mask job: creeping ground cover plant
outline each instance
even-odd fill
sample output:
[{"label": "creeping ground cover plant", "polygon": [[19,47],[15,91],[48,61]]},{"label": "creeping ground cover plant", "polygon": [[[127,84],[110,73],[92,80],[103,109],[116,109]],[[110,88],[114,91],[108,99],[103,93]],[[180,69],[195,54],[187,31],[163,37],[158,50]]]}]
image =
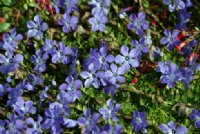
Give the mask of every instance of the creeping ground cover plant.
[{"label": "creeping ground cover plant", "polygon": [[0,118],[0,134],[123,134],[200,134],[200,28],[200,3],[196,0],[19,0],[0,0]]}]

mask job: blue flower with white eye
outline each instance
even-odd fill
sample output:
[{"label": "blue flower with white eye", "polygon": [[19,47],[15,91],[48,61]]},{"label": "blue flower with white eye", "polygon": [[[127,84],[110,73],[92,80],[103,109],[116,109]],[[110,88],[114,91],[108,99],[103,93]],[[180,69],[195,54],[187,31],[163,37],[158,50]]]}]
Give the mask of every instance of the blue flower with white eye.
[{"label": "blue flower with white eye", "polygon": [[58,24],[63,26],[62,30],[63,30],[64,33],[67,33],[71,31],[71,30],[75,30],[77,28],[78,18],[79,17],[74,16],[70,16],[70,14],[66,13],[63,15],[63,18],[58,20]]},{"label": "blue flower with white eye", "polygon": [[107,16],[106,16],[103,14],[95,14],[94,17],[89,18],[88,22],[92,25],[92,31],[96,32],[96,31],[100,30],[98,31],[104,32],[106,28],[105,24],[109,21],[108,20]]},{"label": "blue flower with white eye", "polygon": [[119,120],[116,115],[119,110],[120,110],[121,106],[122,105],[118,104],[114,105],[114,103],[112,99],[109,99],[107,102],[107,107],[100,108],[99,111],[101,115],[102,113],[103,118],[107,119],[105,120],[110,120],[111,118],[114,122],[118,122]]},{"label": "blue flower with white eye", "polygon": [[32,133],[37,134],[41,134],[43,132],[43,128],[44,129],[42,124],[41,123],[43,119],[39,114],[38,116],[38,121],[34,121],[33,118],[30,117],[26,119],[26,123],[30,126],[33,126],[31,127],[27,127],[26,130],[26,134],[34,134]]},{"label": "blue flower with white eye", "polygon": [[160,82],[162,83],[166,83],[170,88],[173,87],[176,81],[181,80],[181,78],[182,78],[177,65],[176,64],[172,64],[168,61],[164,63],[162,62],[158,62],[158,66],[156,70],[157,72],[161,72],[162,76],[160,78]]},{"label": "blue flower with white eye", "polygon": [[91,132],[95,132],[94,133],[98,131],[99,131],[99,129],[97,123],[101,116],[99,115],[101,114],[96,113],[92,114],[90,108],[89,108],[85,110],[84,113],[84,117],[79,117],[77,121],[79,126],[83,127],[83,133],[85,134],[86,132],[86,134]]},{"label": "blue flower with white eye", "polygon": [[5,55],[1,54],[0,55],[0,72],[4,74],[6,74],[10,72],[12,72],[19,68],[20,65],[19,64],[23,62],[23,55],[19,54],[14,55],[13,53],[5,53]]},{"label": "blue flower with white eye", "polygon": [[195,122],[195,126],[196,128],[200,128],[200,112],[199,111],[195,109],[196,110],[193,110],[191,114],[189,116],[192,121]]},{"label": "blue flower with white eye", "polygon": [[104,77],[104,73],[100,71],[98,71],[96,67],[92,62],[88,67],[88,71],[82,71],[80,74],[83,79],[86,79],[84,83],[84,85],[86,88],[92,85],[96,88],[99,88],[100,86],[100,79]]},{"label": "blue flower with white eye", "polygon": [[135,49],[131,49],[129,52],[129,47],[128,47],[125,45],[124,44],[121,48],[120,53],[121,51],[121,55],[117,55],[115,59],[115,62],[121,64],[122,64],[122,69],[123,67],[126,71],[128,70],[132,67],[137,67],[139,66],[139,62],[137,58],[137,50]]},{"label": "blue flower with white eye", "polygon": [[161,124],[157,127],[165,134],[187,134],[188,130],[187,129],[185,126],[177,126],[177,124],[172,121],[171,121],[166,124]]},{"label": "blue flower with white eye", "polygon": [[27,24],[28,29],[29,27],[28,33],[28,37],[35,37],[39,40],[41,40],[43,37],[43,32],[47,30],[48,28],[48,24],[44,22],[43,23],[39,15],[37,15],[34,17],[34,21],[28,21]]},{"label": "blue flower with white eye", "polygon": [[146,128],[148,124],[147,125],[146,117],[146,113],[144,112],[140,112],[137,110],[135,110],[133,114],[133,118],[134,117],[131,123],[131,124],[134,128],[136,133],[138,133],[140,131],[145,131]]},{"label": "blue flower with white eye", "polygon": [[21,34],[17,34],[16,29],[17,28],[12,28],[14,29],[11,29],[10,33],[7,33],[3,34],[3,42],[1,43],[0,41],[0,48],[2,44],[2,48],[2,49],[6,50],[8,54],[9,52],[9,54],[13,52],[14,52],[18,44],[18,41],[20,41],[24,38],[23,37]]},{"label": "blue flower with white eye", "polygon": [[144,12],[140,12],[136,15],[137,14],[131,14],[129,18],[130,20],[130,21],[127,26],[128,28],[128,29],[133,30],[137,33],[135,34],[142,35],[143,33],[143,31],[148,29],[149,27],[149,25],[147,21],[146,20],[146,14]]},{"label": "blue flower with white eye", "polygon": [[165,37],[161,38],[160,43],[166,45],[169,51],[170,49],[170,51],[173,50],[174,47],[180,44],[180,40],[177,40],[177,37],[179,33],[179,31],[177,30],[169,31],[171,30],[165,30],[164,33]]}]

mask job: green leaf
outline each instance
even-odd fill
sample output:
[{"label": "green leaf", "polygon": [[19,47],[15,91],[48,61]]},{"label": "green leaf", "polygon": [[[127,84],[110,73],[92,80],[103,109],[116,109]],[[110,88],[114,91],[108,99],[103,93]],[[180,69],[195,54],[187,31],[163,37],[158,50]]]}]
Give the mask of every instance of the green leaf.
[{"label": "green leaf", "polygon": [[149,6],[149,1],[147,0],[143,0],[142,3],[142,5],[146,8],[150,7]]},{"label": "green leaf", "polygon": [[5,5],[9,6],[15,4],[16,0],[2,0],[2,3]]},{"label": "green leaf", "polygon": [[4,23],[0,23],[0,32],[4,32],[5,31],[10,27],[10,23],[2,22]]}]

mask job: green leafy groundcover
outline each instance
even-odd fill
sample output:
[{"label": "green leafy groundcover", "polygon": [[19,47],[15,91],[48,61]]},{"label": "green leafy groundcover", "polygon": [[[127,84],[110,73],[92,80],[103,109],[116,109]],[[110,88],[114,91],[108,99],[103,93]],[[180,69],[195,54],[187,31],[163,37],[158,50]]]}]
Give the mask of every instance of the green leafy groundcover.
[{"label": "green leafy groundcover", "polygon": [[92,133],[96,134],[141,133],[155,134],[159,133],[178,134],[186,133],[191,134],[200,134],[200,120],[200,97],[200,84],[199,73],[200,47],[199,43],[200,33],[200,24],[199,13],[200,3],[196,0],[114,0],[51,0],[0,0],[0,7],[0,100],[0,133],[12,134],[25,133],[29,134],[50,133]]}]

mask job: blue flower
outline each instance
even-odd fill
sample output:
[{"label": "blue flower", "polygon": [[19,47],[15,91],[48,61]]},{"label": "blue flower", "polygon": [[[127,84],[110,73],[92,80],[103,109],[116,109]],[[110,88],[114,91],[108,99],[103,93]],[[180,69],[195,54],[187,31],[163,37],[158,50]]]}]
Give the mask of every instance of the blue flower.
[{"label": "blue flower", "polygon": [[189,116],[192,121],[195,122],[195,126],[196,128],[200,128],[200,112],[197,110],[193,110],[191,114]]},{"label": "blue flower", "polygon": [[169,6],[169,11],[172,12],[176,10],[177,8],[180,9],[184,9],[186,6],[183,0],[163,0],[163,2],[164,4]]},{"label": "blue flower", "polygon": [[189,23],[189,21],[191,17],[191,16],[187,11],[186,9],[183,9],[179,11],[178,15],[178,19],[179,21],[176,26],[177,29],[186,30],[187,26],[186,25],[188,21]]},{"label": "blue flower", "polygon": [[137,67],[139,66],[139,62],[137,58],[137,54],[136,56],[137,52],[136,49],[131,49],[129,52],[129,48],[125,45],[122,46],[120,51],[122,55],[117,55],[115,59],[115,62],[121,64],[122,64],[122,66],[125,70],[129,70],[131,66],[132,67]]},{"label": "blue flower", "polygon": [[146,117],[146,113],[144,112],[140,112],[137,110],[135,110],[133,114],[133,118],[134,117],[131,123],[131,124],[134,128],[136,133],[138,133],[140,131],[145,131],[146,128],[148,124],[147,125]]},{"label": "blue flower", "polygon": [[54,3],[53,1],[54,5],[53,3],[54,7],[56,11],[56,13],[60,13],[60,9],[58,8],[64,8],[66,13],[68,13],[68,14],[72,12],[73,11],[78,11],[77,5],[78,1],[79,0],[54,0]]},{"label": "blue flower", "polygon": [[71,30],[75,30],[77,28],[78,18],[79,17],[74,16],[70,16],[70,14],[66,13],[63,15],[63,18],[58,20],[58,24],[63,26],[62,31],[63,29],[63,32],[67,33],[71,31]]},{"label": "blue flower", "polygon": [[88,71],[82,71],[80,74],[83,79],[86,79],[84,83],[84,85],[86,88],[92,85],[96,88],[99,88],[100,86],[100,79],[103,78],[104,75],[103,72],[97,71],[97,69],[93,63],[91,63],[88,67]]},{"label": "blue flower", "polygon": [[42,83],[43,81],[43,79],[39,76],[33,75],[35,74],[30,74],[29,78],[24,81],[24,88],[30,91],[33,91],[35,86]]},{"label": "blue flower", "polygon": [[78,125],[82,127],[83,127],[83,133],[86,134],[84,133],[88,134],[87,133],[99,131],[99,129],[97,123],[101,116],[99,116],[101,115],[97,113],[91,114],[91,110],[89,108],[84,111],[84,116],[86,117],[79,117],[77,121],[78,121]]},{"label": "blue flower", "polygon": [[64,121],[62,113],[62,105],[56,102],[53,102],[55,103],[51,103],[49,106],[49,107],[50,108],[45,110],[45,114],[46,120],[45,118],[44,126],[45,128],[49,128],[52,133],[60,133],[62,132],[61,125],[63,122]]},{"label": "blue flower", "polygon": [[0,67],[0,71],[1,73],[6,74],[10,72],[12,72],[19,68],[19,63],[22,63],[23,61],[23,56],[21,54],[17,54],[15,55],[12,53],[7,53],[4,55],[0,54],[0,62],[1,66]]},{"label": "blue flower", "polygon": [[166,83],[170,88],[173,87],[176,81],[181,80],[181,76],[177,65],[176,64],[172,64],[168,61],[164,63],[162,62],[158,62],[158,66],[156,70],[157,72],[161,72],[162,76],[160,78],[160,82],[162,83]]},{"label": "blue flower", "polygon": [[135,51],[135,58],[136,56],[139,60],[142,55],[142,53],[148,53],[149,51],[149,45],[145,43],[145,38],[140,38],[139,43],[137,40],[133,40],[132,43],[133,49],[135,49],[134,53]]},{"label": "blue flower", "polygon": [[192,79],[193,71],[193,70],[189,68],[180,68],[180,76],[181,74],[180,78],[181,76],[181,81],[185,86],[186,89],[189,89],[190,80],[191,82],[193,78]]},{"label": "blue flower", "polygon": [[98,49],[95,49],[90,52],[90,56],[87,62],[89,62],[86,64],[95,63],[95,65],[97,65],[100,70],[103,69],[101,70],[105,70],[109,69],[109,63],[112,63],[115,59],[116,58],[112,55],[107,53],[108,46],[106,45],[105,45],[102,41],[100,45],[102,46]]},{"label": "blue flower", "polygon": [[94,31],[95,32],[99,30],[99,31],[104,32],[106,28],[105,24],[108,22],[108,18],[103,14],[95,14],[94,17],[89,18],[88,22],[92,25],[92,31]]},{"label": "blue flower", "polygon": [[33,118],[30,117],[26,119],[26,123],[30,126],[31,126],[33,127],[28,127],[26,130],[26,134],[33,134],[33,133],[37,134],[41,134],[43,131],[43,125],[41,123],[43,119],[39,114],[38,116],[38,121],[34,121]]},{"label": "blue flower", "polygon": [[171,121],[166,124],[162,124],[157,127],[164,133],[167,134],[187,134],[187,130],[188,131],[186,127],[184,126],[179,126],[181,127],[177,126],[177,124],[172,121]]},{"label": "blue flower", "polygon": [[117,124],[118,125],[113,126],[110,124],[106,124],[106,125],[102,127],[102,130],[100,134],[118,134],[122,133],[123,127],[122,126]]},{"label": "blue flower", "polygon": [[194,71],[196,71],[200,70],[200,65],[198,62],[197,64],[198,57],[196,54],[191,61],[189,57],[186,58],[186,66],[190,68]]},{"label": "blue flower", "polygon": [[160,42],[161,44],[165,44],[167,46],[168,50],[171,50],[169,51],[173,50],[174,47],[180,44],[180,42],[181,41],[177,40],[177,37],[179,33],[177,30],[169,31],[171,30],[165,30],[164,33],[165,37],[161,38]]},{"label": "blue flower", "polygon": [[82,92],[76,89],[79,89],[82,85],[82,81],[78,80],[79,79],[75,80],[74,79],[72,76],[68,76],[65,81],[67,82],[62,84],[59,86],[60,91],[61,90],[67,90],[69,93],[70,91],[73,98],[73,103],[76,99],[80,99],[82,95],[81,93]]},{"label": "blue flower", "polygon": [[16,29],[14,28],[12,29],[11,30],[9,35],[9,33],[5,33],[3,36],[3,41],[2,45],[3,49],[7,51],[9,53],[10,53],[14,52],[18,44],[18,41],[20,41],[24,38],[23,37],[21,34],[17,34]]},{"label": "blue flower", "polygon": [[116,117],[118,116],[116,115],[119,110],[120,110],[121,106],[122,105],[118,104],[114,105],[114,103],[112,99],[109,99],[107,102],[107,107],[100,108],[99,110],[100,114],[102,114],[103,117],[107,120],[111,120],[111,118],[114,122],[118,122],[120,120]]},{"label": "blue flower", "polygon": [[56,41],[48,39],[45,39],[45,42],[42,48],[42,50],[46,53],[44,54],[49,55],[50,54],[51,55],[56,52]]},{"label": "blue flower", "polygon": [[64,64],[68,64],[70,62],[70,58],[69,57],[72,53],[72,52],[71,48],[65,46],[63,42],[59,42],[58,46],[58,50],[53,53],[52,56],[52,63],[58,63],[58,61],[60,61]]},{"label": "blue flower", "polygon": [[15,104],[13,106],[15,112],[16,112],[21,116],[23,116],[30,113],[33,114],[37,113],[36,112],[36,108],[32,105],[34,104],[33,101],[25,101],[21,98],[19,98]]},{"label": "blue flower", "polygon": [[21,117],[20,119],[20,117],[15,115],[16,114],[11,114],[10,116],[9,114],[8,120],[5,120],[5,126],[7,127],[6,132],[6,134],[21,134],[23,130],[24,128],[25,130],[26,126],[23,121]]},{"label": "blue flower", "polygon": [[48,58],[48,55],[44,55],[41,49],[37,49],[39,50],[36,50],[35,55],[32,55],[31,58],[31,62],[36,64],[36,67],[35,65],[34,70],[40,72],[44,72],[46,69],[46,64],[45,63]]},{"label": "blue flower", "polygon": [[89,5],[93,6],[92,13],[94,15],[98,14],[102,14],[106,16],[108,14],[108,10],[106,9],[111,3],[111,1],[109,0],[93,0],[89,2]]},{"label": "blue flower", "polygon": [[41,40],[43,37],[43,32],[47,30],[48,28],[48,24],[44,22],[43,23],[39,15],[37,15],[34,17],[34,21],[28,21],[27,23],[27,27],[29,28],[28,32],[28,36],[31,37],[35,37],[39,40]]},{"label": "blue flower", "polygon": [[183,54],[187,55],[189,57],[191,55],[194,48],[198,43],[199,42],[195,39],[189,42],[187,42],[187,44],[181,48],[181,49],[180,53]]},{"label": "blue flower", "polygon": [[119,68],[114,64],[112,63],[110,66],[110,70],[108,70],[105,72],[105,76],[111,84],[116,85],[116,83],[124,83],[125,81],[125,80],[124,76],[123,76],[126,70],[122,67],[119,67]]},{"label": "blue flower", "polygon": [[136,34],[141,35],[143,34],[143,30],[147,30],[149,28],[149,24],[148,23],[145,19],[146,19],[146,14],[144,12],[140,12],[136,15],[137,14],[131,14],[129,18],[130,19],[130,23],[129,21],[127,28],[128,26],[128,29],[136,31]]}]

